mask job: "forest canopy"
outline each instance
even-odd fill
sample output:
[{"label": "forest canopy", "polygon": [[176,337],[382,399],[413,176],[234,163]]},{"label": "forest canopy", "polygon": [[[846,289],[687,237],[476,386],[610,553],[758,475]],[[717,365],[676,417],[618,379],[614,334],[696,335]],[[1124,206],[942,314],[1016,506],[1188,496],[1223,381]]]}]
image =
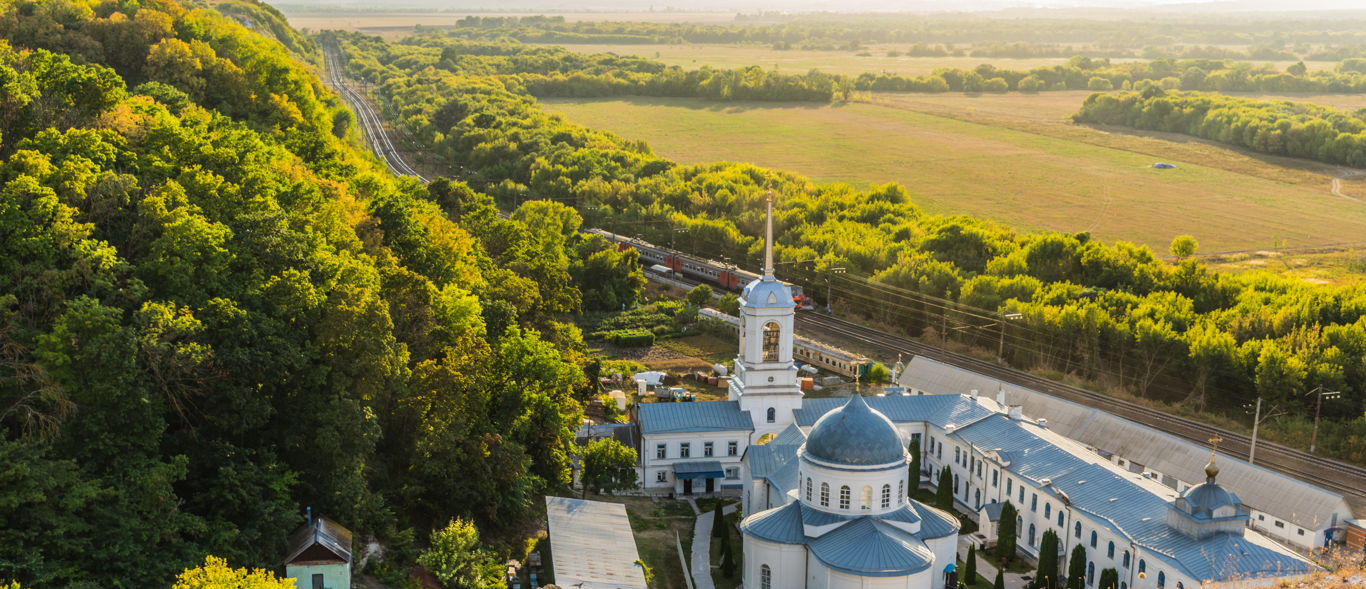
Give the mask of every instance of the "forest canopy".
[{"label": "forest canopy", "polygon": [[[570,479],[569,451],[589,390],[583,369],[590,362],[577,329],[563,320],[582,309],[633,302],[641,292],[636,258],[578,230],[578,214],[556,203],[528,203],[508,219],[498,218],[492,199],[460,183],[399,181],[362,149],[350,114],[314,72],[322,53],[265,4],[229,3],[222,12],[172,0],[23,0],[0,4],[0,369],[0,579],[41,587],[162,587],[212,554],[234,567],[274,568],[307,506],[390,546],[392,558],[412,558],[412,541],[457,516],[479,524],[491,546],[521,545],[513,532],[533,511],[535,494],[564,490]],[[576,285],[590,277],[595,288],[582,294]]]}]

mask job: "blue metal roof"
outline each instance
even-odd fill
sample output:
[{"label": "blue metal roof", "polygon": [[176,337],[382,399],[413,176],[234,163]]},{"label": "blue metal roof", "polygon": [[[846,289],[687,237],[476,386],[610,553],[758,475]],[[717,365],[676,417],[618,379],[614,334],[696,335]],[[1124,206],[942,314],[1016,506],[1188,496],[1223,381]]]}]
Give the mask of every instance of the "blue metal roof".
[{"label": "blue metal roof", "polygon": [[927,569],[934,562],[934,554],[920,539],[891,525],[870,517],[863,517],[812,540],[808,544],[811,554],[826,566],[832,569],[854,575],[884,577],[910,575]]},{"label": "blue metal roof", "polygon": [[773,447],[784,446],[798,447],[806,442],[808,436],[799,428],[794,424],[787,427],[765,445]]},{"label": "blue metal roof", "polygon": [[802,520],[803,509],[800,503],[793,501],[783,506],[758,513],[743,520],[741,524],[742,533],[759,539],[782,544],[802,544],[806,542]]},{"label": "blue metal roof", "polygon": [[[1134,480],[1127,479],[1100,465],[1089,464],[1051,480],[1053,486],[1066,492],[1073,501],[1073,507],[1090,513],[1113,530],[1158,555],[1165,565],[1179,569],[1189,577],[1199,580],[1225,580],[1311,572],[1316,567],[1283,549],[1278,549],[1250,540],[1242,534],[1225,533],[1199,540],[1189,537],[1166,524],[1166,513],[1171,506],[1168,498],[1153,492]],[[1150,572],[1160,563],[1148,563]]]},{"label": "blue metal roof", "polygon": [[743,290],[741,304],[745,307],[790,308],[795,306],[791,289],[778,280],[771,278],[760,278],[749,283]]},{"label": "blue metal roof", "polygon": [[713,402],[668,402],[644,403],[639,406],[639,418],[643,434],[712,432],[710,431],[743,431],[750,432],[754,430],[753,423],[747,411],[741,411],[738,402],[728,401],[717,401]]},{"label": "blue metal roof", "polygon": [[878,465],[907,460],[905,444],[893,423],[884,415],[870,408],[861,395],[854,393],[840,409],[826,413],[816,423],[807,437],[806,451],[808,455],[830,463],[852,465]]},{"label": "blue metal roof", "polygon": [[691,460],[689,461],[681,461],[673,463],[673,468],[676,478],[681,479],[712,478],[720,478],[725,476],[725,472],[724,468],[719,461],[711,460]]},{"label": "blue metal roof", "polygon": [[780,468],[766,476],[765,478],[782,496],[798,486],[800,477],[799,474],[800,470],[797,460],[790,460]]},{"label": "blue metal roof", "polygon": [[912,501],[913,506],[921,518],[921,525],[920,536],[927,539],[941,538],[959,533],[961,525],[957,518],[947,512],[917,501]]},{"label": "blue metal roof", "polygon": [[[871,397],[865,399],[869,407],[883,414],[894,423],[926,422],[941,428],[950,424],[960,427],[996,413],[978,404],[969,398],[958,395],[918,395],[906,396]],[[847,400],[839,398],[808,398],[803,400],[803,407],[794,412],[797,424],[805,427],[813,425],[820,417],[844,404]]]}]

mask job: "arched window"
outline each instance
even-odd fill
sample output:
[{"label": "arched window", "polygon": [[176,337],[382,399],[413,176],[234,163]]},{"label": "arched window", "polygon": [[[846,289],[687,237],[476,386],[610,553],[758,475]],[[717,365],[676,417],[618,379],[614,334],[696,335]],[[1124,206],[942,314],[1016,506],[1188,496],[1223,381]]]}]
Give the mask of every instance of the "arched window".
[{"label": "arched window", "polygon": [[764,325],[763,334],[763,362],[775,362],[779,361],[779,345],[781,328],[777,322],[770,322]]},{"label": "arched window", "polygon": [[1166,580],[1165,573],[1164,571],[1160,571],[1157,578],[1157,587],[1160,589],[1164,588]]},{"label": "arched window", "polygon": [[959,488],[959,482],[960,480],[958,475],[954,473],[953,478],[953,492],[955,496],[958,492]]},{"label": "arched window", "polygon": [[1127,569],[1130,565],[1130,555],[1129,551],[1125,550],[1122,557],[1122,566]]},{"label": "arched window", "polygon": [[1113,541],[1108,543],[1107,552],[1107,558],[1113,559],[1115,554],[1115,545]]},{"label": "arched window", "polygon": [[1077,522],[1074,527],[1074,534],[1076,538],[1082,538],[1082,526],[1080,522]]},{"label": "arched window", "polygon": [[776,409],[772,407],[767,409],[766,415],[767,423],[775,423],[776,419]]},{"label": "arched window", "polygon": [[809,476],[806,480],[805,498],[808,503],[813,500],[813,485],[812,480]]},{"label": "arched window", "polygon": [[881,508],[886,509],[891,506],[891,489],[890,484],[884,484],[882,488],[881,497]]},{"label": "arched window", "polygon": [[1060,509],[1057,515],[1057,524],[1060,529],[1064,529],[1065,524],[1064,519],[1064,512]]},{"label": "arched window", "polygon": [[860,506],[862,510],[870,510],[872,506],[873,495],[872,486],[865,485],[862,489]]},{"label": "arched window", "polygon": [[1086,585],[1094,585],[1095,566],[1093,561],[1087,564],[1086,577]]},{"label": "arched window", "polygon": [[1185,589],[1184,586],[1185,585],[1181,582],[1178,582],[1176,585],[1176,589]]},{"label": "arched window", "polygon": [[1051,504],[1045,501],[1044,518],[1046,519],[1051,518]]},{"label": "arched window", "polygon": [[846,485],[840,487],[839,508],[845,510],[850,509],[851,493],[850,487]]},{"label": "arched window", "polygon": [[820,505],[823,507],[828,507],[830,499],[830,492],[828,483],[823,482],[820,487]]},{"label": "arched window", "polygon": [[1092,548],[1096,548],[1098,544],[1098,535],[1096,531],[1092,531],[1090,538],[1090,545]]},{"label": "arched window", "polygon": [[761,589],[771,589],[772,580],[771,577],[771,570],[769,566],[763,563],[760,568],[760,585]]},{"label": "arched window", "polygon": [[1036,528],[1035,524],[1031,523],[1028,534],[1028,543],[1031,547],[1035,545],[1036,535]]},{"label": "arched window", "polygon": [[981,498],[981,491],[977,489],[974,493],[975,501],[975,507],[980,508],[982,503]]},{"label": "arched window", "polygon": [[899,481],[898,486],[898,497],[899,497],[898,501],[906,497],[905,488],[904,490],[905,485],[905,481]]},{"label": "arched window", "polygon": [[1140,559],[1138,566],[1138,573],[1143,575],[1146,571],[1146,562],[1144,559]]}]

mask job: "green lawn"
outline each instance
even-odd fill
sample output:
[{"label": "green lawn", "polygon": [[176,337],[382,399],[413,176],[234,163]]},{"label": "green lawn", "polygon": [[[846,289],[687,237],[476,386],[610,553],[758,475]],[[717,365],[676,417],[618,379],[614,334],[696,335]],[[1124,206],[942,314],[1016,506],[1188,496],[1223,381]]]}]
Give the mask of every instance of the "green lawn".
[{"label": "green lawn", "polygon": [[[646,139],[660,155],[685,163],[730,160],[795,171],[822,182],[845,182],[857,185],[898,182],[906,186],[918,204],[934,213],[961,213],[997,220],[1021,230],[1088,231],[1105,240],[1120,239],[1147,244],[1162,252],[1175,235],[1194,234],[1204,252],[1347,241],[1366,235],[1366,203],[1332,196],[1324,168],[1253,157],[1228,149],[1166,137],[1131,135],[1075,126],[1065,120],[1084,98],[1085,92],[972,97],[961,95],[876,95],[863,102],[834,104],[718,103],[689,99],[630,98],[544,101],[545,107],[583,125],[611,130],[631,139]],[[1177,170],[1155,170],[1148,166],[1158,160],[1178,164]]]}]

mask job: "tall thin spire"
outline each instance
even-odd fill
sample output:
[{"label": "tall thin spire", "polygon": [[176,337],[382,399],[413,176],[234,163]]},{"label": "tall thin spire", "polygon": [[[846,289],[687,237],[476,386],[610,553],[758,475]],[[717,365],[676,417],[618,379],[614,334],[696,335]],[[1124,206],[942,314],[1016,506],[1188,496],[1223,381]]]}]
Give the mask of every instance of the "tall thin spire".
[{"label": "tall thin spire", "polygon": [[766,234],[765,245],[765,253],[763,273],[763,277],[769,279],[774,278],[773,247],[773,196],[771,190],[768,195],[767,202]]}]

